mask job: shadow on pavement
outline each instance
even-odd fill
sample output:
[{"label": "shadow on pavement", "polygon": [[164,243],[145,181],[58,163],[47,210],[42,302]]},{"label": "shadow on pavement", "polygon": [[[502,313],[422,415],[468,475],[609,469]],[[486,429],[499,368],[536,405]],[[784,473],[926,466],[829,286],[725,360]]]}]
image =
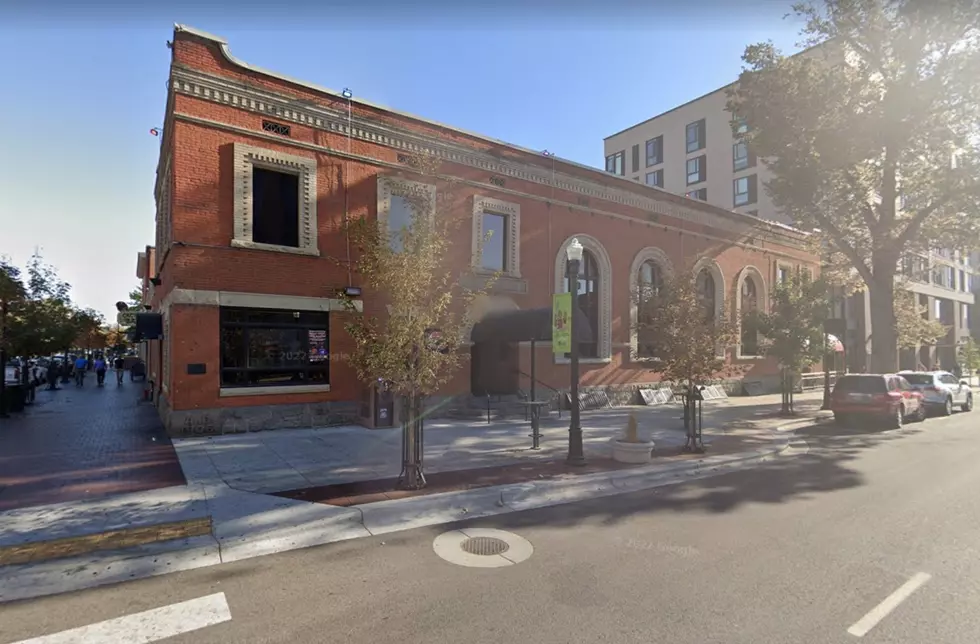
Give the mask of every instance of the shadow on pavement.
[{"label": "shadow on pavement", "polygon": [[[857,487],[865,483],[863,476],[848,465],[863,451],[890,442],[900,440],[919,431],[910,427],[896,433],[868,428],[849,429],[836,427],[831,424],[820,424],[797,432],[792,448],[796,455],[786,455],[745,470],[685,481],[681,478],[677,484],[614,496],[504,515],[468,522],[464,525],[482,525],[510,529],[538,526],[573,526],[579,524],[597,524],[612,525],[638,514],[692,512],[723,513],[733,511],[744,505],[756,503],[775,504],[805,499],[816,494]],[[749,438],[745,449],[751,449],[769,444],[765,439]],[[452,526],[435,526],[434,533],[452,529]]]}]

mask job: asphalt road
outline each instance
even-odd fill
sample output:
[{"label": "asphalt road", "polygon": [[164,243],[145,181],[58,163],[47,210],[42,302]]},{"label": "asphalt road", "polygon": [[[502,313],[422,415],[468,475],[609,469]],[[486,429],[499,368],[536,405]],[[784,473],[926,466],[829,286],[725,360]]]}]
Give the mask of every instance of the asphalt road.
[{"label": "asphalt road", "polygon": [[[804,434],[810,451],[756,469],[628,495],[330,545],[0,607],[0,643],[17,642],[214,594],[228,612],[196,631],[176,635],[166,642],[236,644],[253,642],[378,644],[390,642],[534,644],[579,642],[703,644],[811,644],[861,641],[916,644],[977,643],[980,633],[980,411],[908,426],[899,433],[847,432],[830,427]],[[469,568],[446,562],[433,554],[432,539],[444,531],[466,526],[500,528],[519,534],[534,544],[533,556],[521,563],[494,569]],[[37,639],[36,644],[76,641],[126,642],[125,630],[98,641],[92,631],[87,639]],[[196,618],[179,607],[167,618],[188,628]]]}]

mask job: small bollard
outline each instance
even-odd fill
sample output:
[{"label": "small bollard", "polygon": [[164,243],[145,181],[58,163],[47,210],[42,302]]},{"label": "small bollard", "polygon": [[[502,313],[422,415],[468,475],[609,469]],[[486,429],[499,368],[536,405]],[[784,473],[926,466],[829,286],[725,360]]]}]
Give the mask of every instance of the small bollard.
[{"label": "small bollard", "polygon": [[536,405],[530,405],[530,414],[532,433],[530,436],[532,439],[532,450],[540,450],[540,440],[541,436],[540,431],[540,406]]}]

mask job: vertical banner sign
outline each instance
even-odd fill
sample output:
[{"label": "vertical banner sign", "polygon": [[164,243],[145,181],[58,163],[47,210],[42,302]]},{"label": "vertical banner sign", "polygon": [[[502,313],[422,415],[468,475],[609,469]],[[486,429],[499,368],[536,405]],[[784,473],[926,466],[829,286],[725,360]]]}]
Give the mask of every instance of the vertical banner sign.
[{"label": "vertical banner sign", "polygon": [[571,335],[570,331],[572,302],[571,293],[553,294],[552,346],[554,355],[562,355],[571,352]]}]

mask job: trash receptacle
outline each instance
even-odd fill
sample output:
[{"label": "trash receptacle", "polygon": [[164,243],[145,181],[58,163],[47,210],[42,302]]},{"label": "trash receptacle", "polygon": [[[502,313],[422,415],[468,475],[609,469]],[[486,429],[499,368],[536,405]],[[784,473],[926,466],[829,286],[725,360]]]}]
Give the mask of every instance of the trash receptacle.
[{"label": "trash receptacle", "polygon": [[385,387],[381,386],[376,386],[374,394],[374,427],[380,428],[394,426],[394,397],[392,392]]},{"label": "trash receptacle", "polygon": [[8,413],[23,412],[25,405],[25,388],[21,385],[17,385],[7,384],[4,390],[4,396],[5,398],[3,407]]}]

